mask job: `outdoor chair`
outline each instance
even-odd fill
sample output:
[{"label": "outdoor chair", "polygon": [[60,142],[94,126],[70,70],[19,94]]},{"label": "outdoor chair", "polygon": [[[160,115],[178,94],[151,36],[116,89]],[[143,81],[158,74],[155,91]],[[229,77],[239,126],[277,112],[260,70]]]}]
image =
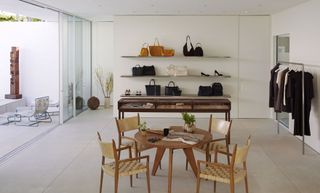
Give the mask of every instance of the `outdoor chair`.
[{"label": "outdoor chair", "polygon": [[37,125],[41,122],[52,122],[52,119],[50,115],[47,111],[49,106],[49,97],[47,96],[43,97],[40,97],[35,99],[35,104],[34,108],[24,109],[26,108],[17,108],[17,110],[16,114],[22,117],[20,118],[22,119],[26,118],[28,122],[19,124],[19,125],[30,126],[39,126]]}]

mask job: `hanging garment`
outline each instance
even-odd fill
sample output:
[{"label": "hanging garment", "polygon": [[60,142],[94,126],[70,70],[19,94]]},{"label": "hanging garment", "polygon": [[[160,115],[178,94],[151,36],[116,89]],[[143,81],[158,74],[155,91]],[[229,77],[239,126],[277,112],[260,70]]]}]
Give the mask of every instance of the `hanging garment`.
[{"label": "hanging garment", "polygon": [[293,90],[291,89],[289,89],[290,83],[290,75],[291,75],[295,72],[291,70],[292,71],[287,72],[285,77],[284,90],[284,96],[283,107],[282,111],[285,112],[290,113],[292,112],[291,108],[292,110],[292,101],[290,97],[289,90]]},{"label": "hanging garment", "polygon": [[[302,136],[302,118],[303,120],[302,113],[302,72],[296,72],[291,74],[290,77],[290,83],[289,90],[288,94],[289,94],[293,101],[292,110],[294,121],[294,135],[298,135]],[[311,73],[305,72],[304,75],[304,116],[305,123],[304,128],[305,126],[304,134],[310,136],[311,134],[310,129],[310,125],[309,121],[311,108],[311,100],[314,96],[313,83],[313,77]]]},{"label": "hanging garment", "polygon": [[275,71],[279,68],[280,64],[278,62],[272,69],[270,73],[271,74],[270,78],[269,87],[269,107],[274,107],[274,95],[275,97],[274,90],[274,83],[275,73],[276,75]]},{"label": "hanging garment", "polygon": [[281,70],[278,72],[277,81],[276,80],[277,84],[278,91],[276,96],[276,103],[274,105],[275,112],[282,112],[283,106],[283,102],[284,86],[284,81],[286,73],[290,70],[288,68],[284,68],[286,69]]}]

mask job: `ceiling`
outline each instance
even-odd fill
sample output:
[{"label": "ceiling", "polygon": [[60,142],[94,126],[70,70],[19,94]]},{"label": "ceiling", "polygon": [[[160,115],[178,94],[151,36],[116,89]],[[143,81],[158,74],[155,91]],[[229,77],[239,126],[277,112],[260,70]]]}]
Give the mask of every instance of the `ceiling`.
[{"label": "ceiling", "polygon": [[275,13],[309,0],[38,0],[36,1],[65,11],[91,20],[104,20],[116,15],[269,15]]}]

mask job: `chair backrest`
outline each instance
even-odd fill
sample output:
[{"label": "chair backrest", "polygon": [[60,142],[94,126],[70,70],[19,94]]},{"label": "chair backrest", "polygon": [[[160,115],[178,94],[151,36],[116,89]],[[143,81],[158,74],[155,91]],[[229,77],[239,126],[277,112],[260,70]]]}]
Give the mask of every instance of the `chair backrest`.
[{"label": "chair backrest", "polygon": [[109,159],[116,160],[118,159],[116,151],[116,146],[114,140],[112,140],[112,143],[110,143],[102,142],[100,133],[98,132],[97,131],[98,139],[98,140],[100,147],[102,155],[103,156]]},{"label": "chair backrest", "polygon": [[40,97],[35,99],[35,114],[37,114],[46,113],[48,109],[49,105],[49,96],[45,96],[47,97]]},{"label": "chair backrest", "polygon": [[210,134],[212,132],[216,132],[221,134],[226,135],[228,134],[231,127],[231,122],[223,120],[216,119],[211,115],[210,114],[209,125],[209,130]]},{"label": "chair backrest", "polygon": [[251,144],[251,136],[249,136],[247,140],[246,144],[240,147],[237,147],[236,150],[233,155],[235,155],[234,162],[234,164],[238,164],[242,163],[246,161],[249,148]]},{"label": "chair backrest", "polygon": [[139,114],[137,116],[131,117],[120,119],[116,119],[117,127],[119,132],[124,132],[133,130],[138,129],[140,123],[140,119]]}]

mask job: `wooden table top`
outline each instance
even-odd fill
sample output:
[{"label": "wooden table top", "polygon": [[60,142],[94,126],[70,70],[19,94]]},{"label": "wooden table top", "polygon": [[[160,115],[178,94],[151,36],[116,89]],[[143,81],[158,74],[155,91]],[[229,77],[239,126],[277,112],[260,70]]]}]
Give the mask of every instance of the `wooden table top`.
[{"label": "wooden table top", "polygon": [[[177,141],[169,141],[161,140],[164,136],[163,137],[163,132],[160,131],[162,130],[156,130],[159,132],[153,132],[153,129],[144,136],[141,132],[137,132],[135,135],[135,139],[140,143],[144,145],[154,147],[169,148],[178,149],[191,148],[207,142],[211,140],[212,138],[212,134],[207,131],[202,129],[196,128],[193,133],[196,134],[200,134],[204,135],[204,139],[199,142],[195,144],[189,144]],[[175,131],[180,132],[184,131],[183,127],[181,126],[171,126],[170,129]],[[147,140],[151,139],[152,138],[161,139],[158,141],[153,143]]]}]

